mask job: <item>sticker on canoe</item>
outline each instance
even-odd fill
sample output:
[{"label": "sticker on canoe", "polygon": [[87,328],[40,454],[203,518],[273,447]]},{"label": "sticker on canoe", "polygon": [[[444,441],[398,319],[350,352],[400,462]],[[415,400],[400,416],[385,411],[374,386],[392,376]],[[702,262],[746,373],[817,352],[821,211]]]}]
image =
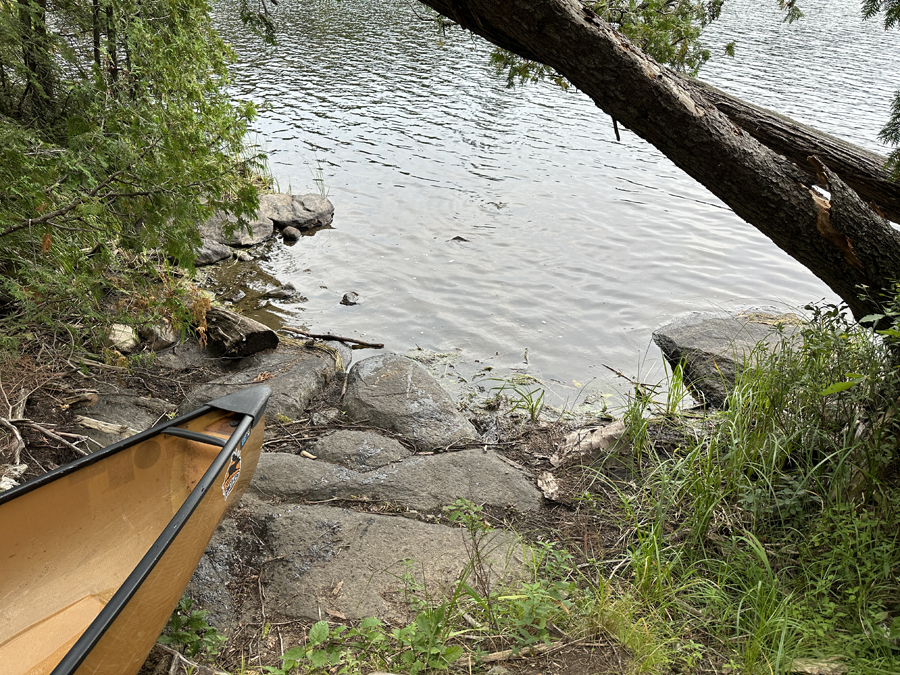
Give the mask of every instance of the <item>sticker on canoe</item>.
[{"label": "sticker on canoe", "polygon": [[232,452],[229,464],[226,471],[225,479],[223,483],[222,488],[224,499],[227,499],[235,486],[240,476],[241,460],[240,450],[236,450]]}]

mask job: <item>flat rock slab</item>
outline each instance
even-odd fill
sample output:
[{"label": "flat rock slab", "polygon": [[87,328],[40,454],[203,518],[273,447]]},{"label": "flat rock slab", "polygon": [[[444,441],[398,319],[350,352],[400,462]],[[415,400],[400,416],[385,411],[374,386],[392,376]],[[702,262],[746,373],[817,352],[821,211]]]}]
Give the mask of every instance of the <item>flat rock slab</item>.
[{"label": "flat rock slab", "polygon": [[310,449],[311,453],[320,461],[339,464],[351,469],[364,472],[396,462],[411,456],[412,452],[395,440],[376,433],[347,430],[339,430],[319,438]]},{"label": "flat rock slab", "polygon": [[412,509],[427,510],[451,504],[458,498],[466,498],[476,503],[504,507],[510,506],[521,512],[538,510],[542,506],[543,498],[531,479],[502,459],[496,452],[479,449],[425,456],[415,456],[367,471],[358,471],[324,461],[310,459],[287,453],[264,453],[261,457],[250,490],[261,497],[271,499],[316,501],[364,496],[375,499],[403,504]]},{"label": "flat rock slab", "polygon": [[791,340],[795,335],[801,322],[794,314],[781,315],[758,313],[727,316],[697,313],[679,319],[658,329],[652,337],[673,369],[682,364],[685,380],[700,403],[714,407],[722,407],[733,390],[737,379],[747,364],[751,366],[754,350],[772,350],[785,340]]},{"label": "flat rock slab", "polygon": [[165,420],[166,416],[176,410],[174,405],[162,399],[147,398],[131,390],[120,390],[108,393],[100,392],[94,405],[80,407],[73,409],[76,432],[93,439],[102,447],[110,445]]},{"label": "flat rock slab", "polygon": [[[273,507],[256,505],[251,515],[268,557],[261,565],[267,615],[290,619],[353,619],[376,616],[383,620],[401,622],[413,617],[404,592],[410,588],[403,575],[411,576],[419,588],[425,588],[433,599],[450,592],[470,558],[465,530],[398,517],[379,515],[321,506],[282,505]],[[516,538],[499,530],[485,545],[488,572],[496,581],[520,575],[525,550]],[[203,576],[214,583],[223,577],[213,570],[236,569],[227,546],[219,545],[218,530],[200,568],[190,589],[203,598]],[[225,529],[221,536],[224,541],[235,536]],[[223,616],[225,625],[234,625],[236,619]],[[208,600],[217,601],[215,596],[206,596]]]},{"label": "flat rock slab", "polygon": [[394,430],[421,450],[441,450],[460,442],[478,439],[478,433],[469,421],[460,414],[455,403],[421,364],[397,354],[385,353],[359,361],[349,372],[343,409],[351,420],[365,421],[374,426]]},{"label": "flat rock slab", "polygon": [[311,400],[323,394],[328,384],[334,377],[336,370],[334,357],[325,351],[280,346],[278,350],[260,353],[234,362],[233,371],[191,391],[178,408],[179,414],[188,412],[207,402],[249,386],[264,383],[273,391],[266,408],[268,416],[283,415],[293,420],[301,416]]}]

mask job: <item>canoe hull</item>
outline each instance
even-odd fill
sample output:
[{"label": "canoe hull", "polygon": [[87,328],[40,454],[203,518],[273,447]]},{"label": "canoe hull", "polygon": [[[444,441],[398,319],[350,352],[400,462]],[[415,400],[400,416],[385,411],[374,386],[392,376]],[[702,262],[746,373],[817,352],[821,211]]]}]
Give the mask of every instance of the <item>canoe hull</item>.
[{"label": "canoe hull", "polygon": [[0,530],[4,544],[0,554],[0,664],[7,675],[92,674],[127,675],[137,673],[178,602],[222,516],[237,504],[256,468],[264,431],[263,414],[256,421],[234,412],[214,408],[180,425],[176,431],[193,432],[224,441],[234,434],[234,451],[199,440],[161,433],[114,452],[0,504]]}]

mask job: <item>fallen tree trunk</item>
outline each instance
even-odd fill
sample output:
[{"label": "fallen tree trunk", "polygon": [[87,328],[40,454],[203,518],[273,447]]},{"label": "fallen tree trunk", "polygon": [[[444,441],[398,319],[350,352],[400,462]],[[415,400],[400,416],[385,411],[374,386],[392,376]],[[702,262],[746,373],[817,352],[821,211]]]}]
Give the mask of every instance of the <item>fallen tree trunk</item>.
[{"label": "fallen tree trunk", "polygon": [[279,338],[274,331],[259,322],[226,309],[218,307],[213,307],[207,310],[206,317],[208,325],[207,334],[208,343],[212,350],[224,356],[241,358],[246,357],[267,349],[275,349],[279,343]]},{"label": "fallen tree trunk", "polygon": [[[605,112],[659,149],[674,163],[716,195],[736,213],[815,274],[847,302],[856,318],[878,311],[892,280],[900,279],[900,236],[834,172],[818,161],[796,163],[763,144],[721,112],[697,88],[688,86],[681,78],[655,62],[577,0],[422,0],[425,4],[500,47],[554,68],[593,100]],[[831,200],[823,199],[812,187],[817,182],[831,192]]]},{"label": "fallen tree trunk", "polygon": [[816,155],[864,200],[875,205],[887,219],[900,223],[900,182],[894,181],[884,168],[887,158],[765,108],[746,102],[699,80],[682,77],[685,87],[696,91],[742,129],[771,149],[798,164],[804,164],[809,156]]}]

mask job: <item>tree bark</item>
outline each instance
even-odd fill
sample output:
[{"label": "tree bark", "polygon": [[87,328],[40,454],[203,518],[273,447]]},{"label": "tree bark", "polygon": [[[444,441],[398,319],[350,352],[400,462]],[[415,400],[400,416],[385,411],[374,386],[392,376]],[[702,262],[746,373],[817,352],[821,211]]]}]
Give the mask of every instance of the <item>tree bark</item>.
[{"label": "tree bark", "polygon": [[[577,0],[422,0],[425,4],[504,49],[553,67],[592,99],[605,112],[664,153],[674,163],[716,195],[736,213],[813,272],[847,302],[856,318],[879,311],[893,280],[900,279],[900,237],[883,217],[870,208],[835,172],[817,160],[795,162],[766,146],[721,112],[695,87],[688,86],[682,78],[656,63]],[[812,188],[818,182],[832,193],[827,201]]]},{"label": "tree bark", "polygon": [[900,182],[894,181],[884,168],[887,158],[803,124],[781,114],[741,100],[706,83],[682,76],[685,86],[696,91],[742,129],[771,149],[798,164],[804,164],[809,156],[816,155],[829,168],[840,176],[864,200],[873,204],[889,220],[900,223]]}]

